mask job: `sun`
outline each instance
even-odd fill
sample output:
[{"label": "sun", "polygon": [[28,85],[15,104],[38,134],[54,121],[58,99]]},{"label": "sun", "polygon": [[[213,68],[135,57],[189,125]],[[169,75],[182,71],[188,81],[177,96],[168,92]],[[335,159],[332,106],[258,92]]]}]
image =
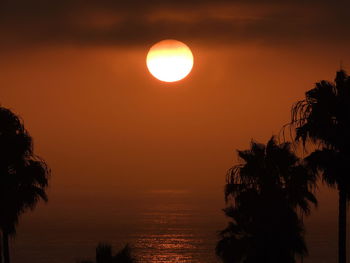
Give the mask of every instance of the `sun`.
[{"label": "sun", "polygon": [[153,45],[150,49],[148,53],[146,61],[148,69],[153,76],[158,79],[165,82],[173,82],[178,81],[186,77],[191,71],[193,67],[194,62],[193,55],[189,47],[185,44],[181,42],[176,40],[169,39],[167,40],[163,40]]}]

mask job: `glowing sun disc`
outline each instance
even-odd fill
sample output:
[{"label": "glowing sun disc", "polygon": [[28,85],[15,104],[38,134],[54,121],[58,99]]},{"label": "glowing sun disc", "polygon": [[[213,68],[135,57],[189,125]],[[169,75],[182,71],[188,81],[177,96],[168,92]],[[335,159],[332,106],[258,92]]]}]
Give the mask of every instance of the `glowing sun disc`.
[{"label": "glowing sun disc", "polygon": [[173,82],[178,81],[184,78],[191,72],[193,65],[193,55],[189,47],[185,44],[179,41],[170,39],[161,41],[153,45],[150,49],[148,53],[146,61],[148,69],[153,76],[158,79],[162,81],[169,82]]}]

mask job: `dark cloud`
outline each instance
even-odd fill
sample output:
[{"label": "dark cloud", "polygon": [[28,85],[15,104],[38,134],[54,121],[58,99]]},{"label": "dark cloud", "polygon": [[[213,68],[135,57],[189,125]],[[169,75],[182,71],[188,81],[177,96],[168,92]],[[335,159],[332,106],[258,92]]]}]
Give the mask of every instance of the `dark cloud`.
[{"label": "dark cloud", "polygon": [[236,0],[218,0],[214,1],[204,0],[153,0],[143,1],[139,0],[119,1],[63,0],[59,1],[35,0],[7,0],[0,2],[0,32],[3,46],[24,46],[32,44],[60,44],[64,43],[84,45],[136,45],[153,42],[158,39],[173,38],[221,43],[231,43],[251,41],[256,41],[273,44],[280,43],[291,43],[308,41],[339,42],[345,42],[349,41],[347,30],[350,24],[348,13],[350,5],[349,1],[316,0],[302,1],[285,1],[269,0],[264,2],[256,0],[250,1]]}]

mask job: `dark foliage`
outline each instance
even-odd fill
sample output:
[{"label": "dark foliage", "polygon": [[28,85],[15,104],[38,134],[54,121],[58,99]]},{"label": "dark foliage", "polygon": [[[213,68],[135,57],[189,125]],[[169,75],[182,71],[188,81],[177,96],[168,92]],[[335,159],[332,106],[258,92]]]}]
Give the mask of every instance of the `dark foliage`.
[{"label": "dark foliage", "polygon": [[291,124],[295,126],[296,130],[296,136],[295,140],[303,142],[304,148],[308,141],[316,143],[319,147],[306,158],[309,167],[316,173],[321,175],[324,182],[332,187],[336,187],[339,191],[339,263],[346,263],[346,199],[350,199],[350,177],[347,172],[347,166],[350,161],[350,79],[346,72],[342,70],[337,73],[334,83],[323,81],[317,82],[314,88],[305,93],[305,99],[298,102],[292,107],[292,120]]},{"label": "dark foliage", "polygon": [[47,196],[45,190],[48,184],[49,170],[47,166],[43,160],[34,154],[32,139],[25,128],[21,120],[13,112],[6,108],[0,107],[0,227],[3,239],[3,254],[5,263],[9,263],[8,240],[8,235],[15,234],[16,228],[20,215],[28,210],[33,209],[39,200],[47,201]]},{"label": "dark foliage", "polygon": [[220,233],[221,239],[217,245],[216,251],[218,256],[225,262],[262,263],[287,262],[294,263],[296,255],[307,255],[307,250],[303,236],[304,232],[303,223],[298,215],[297,210],[306,215],[310,212],[310,204],[317,204],[316,199],[312,192],[315,182],[315,178],[290,149],[290,143],[285,143],[278,145],[272,137],[266,145],[252,142],[249,150],[237,152],[242,162],[230,169],[228,173],[225,194],[227,205],[225,213],[231,220],[227,228]]},{"label": "dark foliage", "polygon": [[[132,255],[132,252],[130,247],[128,244],[126,245],[114,255],[113,255],[112,251],[112,247],[110,244],[100,243],[99,243],[96,249],[96,263],[135,263],[137,262],[136,258]],[[80,261],[77,263],[94,263],[91,261]]]}]

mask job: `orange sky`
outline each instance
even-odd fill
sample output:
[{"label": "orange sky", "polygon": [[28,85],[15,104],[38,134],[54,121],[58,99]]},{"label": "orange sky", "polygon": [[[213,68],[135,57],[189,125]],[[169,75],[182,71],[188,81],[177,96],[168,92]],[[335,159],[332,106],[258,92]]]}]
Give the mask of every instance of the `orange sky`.
[{"label": "orange sky", "polygon": [[305,91],[313,87],[313,83],[321,79],[333,79],[342,58],[346,69],[350,56],[345,56],[345,48],[329,52],[332,46],[314,46],[269,48],[261,45],[227,45],[219,47],[188,42],[195,56],[195,66],[189,77],[177,83],[167,84],[154,79],[146,69],[145,58],[149,45],[130,48],[104,47],[96,48],[56,47],[8,53],[0,63],[1,104],[21,115],[34,138],[37,151],[47,160],[53,171],[51,190],[55,192],[86,191],[129,191],[128,189],[150,190],[159,189],[189,189],[221,191],[224,183],[225,172],[236,160],[235,149],[246,149],[252,138],[264,143],[273,134],[277,134],[283,124],[288,123],[291,104],[302,97]]}]

